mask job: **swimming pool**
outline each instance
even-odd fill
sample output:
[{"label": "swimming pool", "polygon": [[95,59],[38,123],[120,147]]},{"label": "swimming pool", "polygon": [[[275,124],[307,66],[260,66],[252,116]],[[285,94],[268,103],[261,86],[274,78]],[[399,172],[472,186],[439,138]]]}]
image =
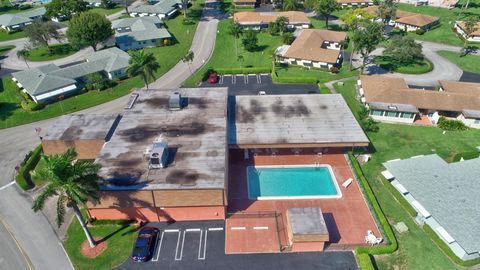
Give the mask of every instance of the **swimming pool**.
[{"label": "swimming pool", "polygon": [[305,199],[328,198],[340,198],[342,195],[330,165],[296,165],[292,166],[251,166],[247,167],[247,179],[249,199],[254,200],[293,199]]}]

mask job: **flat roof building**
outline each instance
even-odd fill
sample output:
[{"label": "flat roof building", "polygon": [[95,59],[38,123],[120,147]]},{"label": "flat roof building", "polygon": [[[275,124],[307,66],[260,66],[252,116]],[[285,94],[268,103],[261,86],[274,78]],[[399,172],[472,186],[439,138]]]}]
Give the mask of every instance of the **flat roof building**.
[{"label": "flat roof building", "polygon": [[[227,146],[227,88],[196,88],[192,89],[138,91],[138,97],[132,107],[124,111],[121,120],[112,137],[102,150],[96,161],[102,167],[98,174],[105,180],[100,204],[89,206],[91,215],[106,218],[134,218],[146,220],[172,220],[224,219],[226,202]],[[167,150],[168,160],[161,166],[152,163],[158,144],[162,144],[162,154]],[[169,105],[170,95],[179,92],[182,100],[182,109],[171,109]],[[133,198],[138,201],[139,209],[128,202]],[[130,204],[132,206],[128,210],[117,206]]]},{"label": "flat roof building", "polygon": [[451,163],[447,163],[437,155],[429,155],[414,157],[403,160],[393,160],[383,164],[394,177],[391,183],[417,211],[418,215],[417,219],[429,225],[432,229],[449,247],[460,259],[467,260],[480,257],[480,235],[478,231],[480,227],[478,223],[480,219],[479,197],[480,193],[478,188],[480,171],[480,158]]},{"label": "flat roof building", "polygon": [[281,148],[304,147],[345,147],[368,146],[369,140],[358,123],[341,95],[337,94],[311,95],[306,94],[302,95],[286,95],[240,96],[232,97],[229,102],[229,134],[228,141],[231,147],[240,148]]},{"label": "flat roof building", "polygon": [[42,138],[42,147],[45,155],[61,154],[65,152],[70,148],[74,147],[76,151],[78,159],[89,160],[93,160],[97,157],[105,142],[108,141],[116,125],[121,117],[117,115],[90,115],[76,114],[74,115],[65,115],[57,119],[52,127],[46,130]]}]

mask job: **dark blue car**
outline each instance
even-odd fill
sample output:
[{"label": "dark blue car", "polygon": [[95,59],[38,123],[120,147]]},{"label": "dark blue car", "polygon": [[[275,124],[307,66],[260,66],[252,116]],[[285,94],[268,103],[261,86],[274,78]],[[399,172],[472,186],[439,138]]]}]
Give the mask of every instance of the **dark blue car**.
[{"label": "dark blue car", "polygon": [[159,234],[159,229],[151,227],[143,227],[139,232],[131,257],[133,261],[140,262],[144,262],[148,260],[152,257],[155,248],[158,232]]}]

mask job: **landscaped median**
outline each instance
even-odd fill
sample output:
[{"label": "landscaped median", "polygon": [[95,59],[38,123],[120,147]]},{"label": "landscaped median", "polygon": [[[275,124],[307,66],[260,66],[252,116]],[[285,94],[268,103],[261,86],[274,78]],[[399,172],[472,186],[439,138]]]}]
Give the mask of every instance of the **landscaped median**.
[{"label": "landscaped median", "polygon": [[422,74],[427,73],[433,70],[434,66],[432,62],[426,58],[407,64],[403,64],[397,63],[387,56],[376,56],[373,62],[383,68],[390,71],[406,74]]},{"label": "landscaped median", "polygon": [[25,158],[17,168],[17,172],[15,176],[15,181],[23,190],[27,190],[35,187],[37,183],[32,180],[31,173],[34,170],[41,158],[42,152],[42,146],[38,145],[36,148],[28,153]]},{"label": "landscaped median", "polygon": [[[72,263],[77,270],[109,270],[121,264],[128,259],[131,254],[136,234],[137,225],[130,221],[114,221],[110,220],[102,221],[89,221],[88,226],[94,238],[98,239],[99,244],[105,248],[97,254],[86,254],[84,249],[82,253],[82,244],[86,241],[85,234],[77,219],[74,219],[70,225],[67,231],[66,239],[64,243],[65,248]],[[86,215],[83,216],[88,220]]]},{"label": "landscaped median", "polygon": [[73,54],[78,51],[69,44],[55,44],[48,47],[40,47],[32,49],[29,54],[25,56],[26,60],[31,61],[49,61],[59,59]]}]

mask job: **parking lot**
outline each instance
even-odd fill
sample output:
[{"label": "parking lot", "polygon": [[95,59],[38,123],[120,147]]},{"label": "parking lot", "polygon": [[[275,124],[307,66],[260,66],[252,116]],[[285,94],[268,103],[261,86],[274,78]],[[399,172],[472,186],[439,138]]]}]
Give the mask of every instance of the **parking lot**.
[{"label": "parking lot", "polygon": [[291,253],[251,254],[225,255],[225,221],[192,221],[192,222],[160,223],[152,223],[147,226],[154,226],[160,229],[152,259],[148,262],[138,263],[129,259],[116,269],[122,270],[149,269],[170,269],[187,270],[194,269],[198,270],[205,269],[245,269],[252,270],[275,269],[279,270],[286,269],[306,270],[311,269],[338,270],[358,269],[352,252],[325,252]]},{"label": "parking lot", "polygon": [[273,83],[272,81],[271,74],[227,74],[223,75],[219,75],[217,84],[211,84],[207,82],[202,83],[203,87],[229,87],[229,95],[255,95],[262,91],[266,94],[309,94],[319,93],[319,89],[317,85],[313,84],[287,84]]}]

